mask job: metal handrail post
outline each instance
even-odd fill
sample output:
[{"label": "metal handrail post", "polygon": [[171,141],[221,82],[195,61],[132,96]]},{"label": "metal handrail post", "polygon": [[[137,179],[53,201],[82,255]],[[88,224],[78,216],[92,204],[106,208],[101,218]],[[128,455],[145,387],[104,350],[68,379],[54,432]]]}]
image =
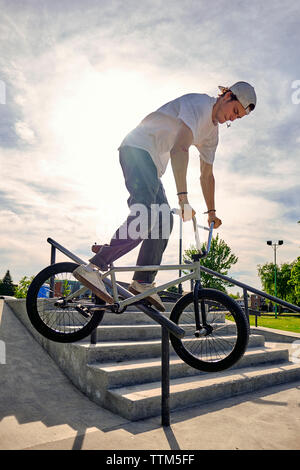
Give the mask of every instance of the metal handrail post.
[{"label": "metal handrail post", "polygon": [[[55,264],[56,260],[56,247],[53,245],[51,245],[51,250],[50,263],[51,265]],[[49,297],[52,298],[53,298],[54,294],[55,285],[54,281],[54,277],[52,276],[50,279],[50,288]]]},{"label": "metal handrail post", "polygon": [[93,345],[97,344],[97,328],[95,328],[92,332],[90,336],[90,344],[94,344]]},{"label": "metal handrail post", "polygon": [[51,244],[51,256],[50,261],[51,265],[54,264],[55,264],[56,260],[56,250],[55,246]]},{"label": "metal handrail post", "polygon": [[169,332],[166,328],[162,326],[162,331],[161,352],[162,356],[161,363],[161,373],[162,371],[161,384],[162,393],[161,400],[161,410],[162,426],[170,426],[170,379],[169,348]]},{"label": "metal handrail post", "polygon": [[247,317],[248,323],[250,324],[249,312],[248,305],[248,298],[247,289],[245,288],[243,289],[244,303],[244,310]]}]

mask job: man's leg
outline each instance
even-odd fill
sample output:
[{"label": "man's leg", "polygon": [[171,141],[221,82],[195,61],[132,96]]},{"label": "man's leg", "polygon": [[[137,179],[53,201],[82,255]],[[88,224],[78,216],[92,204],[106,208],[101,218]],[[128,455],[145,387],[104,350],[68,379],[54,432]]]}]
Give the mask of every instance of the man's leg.
[{"label": "man's leg", "polygon": [[[155,219],[155,223],[152,228],[148,238],[143,241],[138,257],[137,264],[142,266],[151,265],[160,265],[165,248],[166,248],[173,225],[173,216],[169,207],[162,184],[160,182],[160,189],[157,195],[156,204],[152,205],[152,220]],[[136,271],[133,277],[133,280],[129,287],[129,291],[135,294],[142,293],[154,286],[154,281],[157,271]],[[165,307],[158,294],[152,294],[146,298],[157,310],[165,311]]]},{"label": "man's leg", "polygon": [[[152,218],[156,217],[155,222],[147,239],[143,240],[139,253],[137,261],[137,266],[156,265],[160,265],[163,255],[168,243],[173,226],[173,215],[169,206],[162,183],[160,181],[160,187],[156,199],[156,211],[152,206]],[[133,279],[142,282],[152,284],[158,271],[138,271],[134,273]]]},{"label": "man's leg", "polygon": [[[108,265],[133,249],[140,243],[148,237],[151,229],[151,205],[156,203],[158,194],[161,190],[161,183],[157,175],[157,170],[148,152],[137,148],[129,147],[120,148],[120,161],[125,179],[125,183],[130,195],[128,202],[129,208],[138,207],[135,205],[140,205],[144,216],[140,218],[140,227],[134,226],[138,216],[132,212],[120,228],[116,232],[112,238],[109,245],[103,245],[97,254],[89,260],[93,264],[104,270],[108,269]],[[138,227],[139,231],[131,230]]]}]

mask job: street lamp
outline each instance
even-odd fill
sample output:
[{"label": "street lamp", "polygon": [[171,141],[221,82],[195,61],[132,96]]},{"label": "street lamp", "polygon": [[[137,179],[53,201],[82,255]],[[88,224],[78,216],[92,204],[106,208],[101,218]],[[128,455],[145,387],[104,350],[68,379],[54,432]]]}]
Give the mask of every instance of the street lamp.
[{"label": "street lamp", "polygon": [[[283,240],[278,240],[278,242],[273,242],[270,240],[268,240],[267,243],[268,245],[273,246],[274,254],[274,275],[275,293],[275,297],[277,297],[277,267],[276,256],[276,252],[277,246],[279,246],[283,244]],[[277,303],[275,303],[275,320],[277,317]]]}]

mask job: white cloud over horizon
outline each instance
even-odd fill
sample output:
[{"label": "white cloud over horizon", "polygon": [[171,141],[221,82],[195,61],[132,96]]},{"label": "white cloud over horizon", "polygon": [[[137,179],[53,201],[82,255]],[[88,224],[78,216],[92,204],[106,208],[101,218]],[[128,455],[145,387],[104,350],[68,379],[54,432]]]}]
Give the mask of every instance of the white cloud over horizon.
[{"label": "white cloud over horizon", "polygon": [[[292,103],[292,83],[300,77],[299,52],[299,5],[286,1],[225,2],[184,1],[89,0],[85,2],[48,0],[38,1],[0,0],[2,16],[0,23],[0,79],[6,84],[6,104],[0,104],[0,227],[0,278],[9,268],[15,283],[23,276],[35,274],[50,261],[50,247],[46,242],[48,235],[86,260],[89,256],[89,246],[95,242],[107,242],[127,214],[127,194],[118,160],[117,148],[124,137],[147,114],[171,99],[189,92],[207,93],[216,97],[219,85],[229,85],[238,80],[246,80],[254,84],[258,98],[257,109],[249,116],[227,128],[220,126],[220,139],[215,163],[217,214],[224,220],[219,234],[230,246],[239,259],[229,275],[260,288],[256,265],[273,260],[273,253],[266,244],[267,239],[284,239],[284,244],[278,251],[278,262],[292,262],[299,254],[300,185],[299,180],[300,106]],[[188,173],[190,200],[199,215],[205,207],[199,185],[199,160],[196,151],[192,149]],[[178,221],[164,257],[164,263],[177,262]],[[176,192],[170,166],[162,179],[170,204],[176,205]],[[184,248],[193,243],[191,227],[184,225]],[[120,265],[135,264],[137,249],[119,261]],[[159,274],[158,279],[165,279],[166,274]],[[202,214],[199,223],[206,222]]]}]

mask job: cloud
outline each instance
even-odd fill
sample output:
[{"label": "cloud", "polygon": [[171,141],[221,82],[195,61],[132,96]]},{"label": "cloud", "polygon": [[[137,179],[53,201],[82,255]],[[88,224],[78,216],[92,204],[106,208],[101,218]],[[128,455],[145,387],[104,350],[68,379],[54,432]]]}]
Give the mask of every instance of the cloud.
[{"label": "cloud", "polygon": [[284,188],[280,188],[276,191],[270,191],[266,192],[262,191],[262,194],[268,198],[270,200],[272,200],[280,203],[287,207],[294,206],[300,208],[300,201],[299,197],[300,193],[300,185],[297,185],[287,189]]},{"label": "cloud", "polygon": [[[129,1],[88,0],[84,2],[51,0],[22,2],[2,0],[0,78],[6,85],[6,105],[0,104],[0,226],[1,268],[10,268],[15,281],[26,274],[32,274],[49,262],[49,248],[46,239],[51,236],[84,258],[89,256],[91,242],[109,242],[111,235],[127,215],[127,194],[118,160],[117,148],[125,135],[147,114],[169,100],[188,92],[203,92],[216,95],[218,85],[229,85],[238,80],[251,81],[257,90],[258,102],[256,111],[228,129],[220,128],[220,140],[215,163],[217,210],[224,223],[219,235],[228,242],[240,259],[233,272],[243,280],[257,284],[256,265],[270,259],[270,254],[265,242],[271,235],[285,240],[280,254],[290,261],[296,257],[299,244],[299,229],[292,219],[297,216],[299,196],[299,107],[292,102],[292,82],[300,78],[297,18],[300,12],[297,3],[273,1],[271,5],[258,2],[222,1],[208,5],[205,1]],[[199,160],[196,151],[191,150],[189,171],[189,196],[201,222],[205,224],[204,205],[199,183]],[[176,224],[163,262],[170,262],[178,259],[178,224]],[[177,205],[176,190],[172,174],[169,167],[163,181],[171,206]],[[184,248],[193,243],[192,227],[184,226]],[[138,249],[119,260],[119,264],[134,264]],[[165,272],[157,277],[165,279]]]}]

